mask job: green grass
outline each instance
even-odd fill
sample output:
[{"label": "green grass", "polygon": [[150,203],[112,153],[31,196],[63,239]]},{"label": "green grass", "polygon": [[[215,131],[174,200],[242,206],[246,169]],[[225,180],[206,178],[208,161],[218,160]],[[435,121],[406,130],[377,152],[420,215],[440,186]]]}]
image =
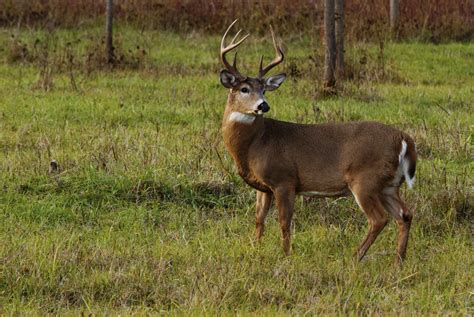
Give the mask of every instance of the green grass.
[{"label": "green grass", "polygon": [[[402,191],[415,214],[407,259],[402,271],[394,265],[396,228],[393,223],[384,230],[362,263],[355,263],[351,255],[366,232],[366,218],[351,198],[297,201],[291,256],[283,256],[275,213],[271,212],[262,245],[254,244],[254,192],[239,179],[221,141],[220,123],[227,92],[218,83],[218,38],[195,34],[187,36],[161,32],[140,32],[129,29],[118,31],[124,49],[138,45],[146,47],[149,55],[139,69],[103,70],[86,74],[79,65],[74,71],[80,91],[72,89],[67,71],[53,73],[54,88],[47,92],[34,88],[39,71],[35,63],[8,63],[0,60],[0,268],[0,313],[110,313],[117,314],[171,312],[176,314],[259,313],[270,314],[413,313],[472,314],[474,285],[472,167],[472,129],[474,122],[474,46],[470,44],[450,44],[386,43],[383,68],[377,62],[378,47],[368,44],[349,44],[348,55],[352,68],[366,73],[365,77],[341,85],[339,97],[320,99],[314,79],[322,67],[309,61],[308,56],[320,51],[320,45],[309,39],[287,39],[288,64],[293,64],[300,72],[268,97],[273,118],[310,123],[329,121],[376,120],[400,127],[415,138],[420,155],[415,189]],[[271,55],[271,43],[254,37],[240,55],[245,70],[255,70],[261,50]],[[53,34],[53,43],[62,43],[100,32],[96,29],[79,31],[59,31]],[[45,34],[31,31],[20,35],[28,44]],[[48,174],[49,162],[54,159],[60,164],[60,174]],[[6,50],[10,29],[0,30],[0,43]],[[87,50],[84,40],[76,47],[78,54]],[[359,59],[365,56],[369,63],[360,65]],[[374,80],[381,72],[386,74],[383,80]]]}]

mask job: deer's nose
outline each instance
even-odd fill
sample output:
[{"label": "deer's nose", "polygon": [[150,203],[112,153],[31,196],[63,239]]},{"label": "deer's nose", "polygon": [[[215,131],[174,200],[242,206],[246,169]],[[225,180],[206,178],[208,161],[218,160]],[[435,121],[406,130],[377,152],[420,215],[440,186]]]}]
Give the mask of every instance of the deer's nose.
[{"label": "deer's nose", "polygon": [[268,112],[270,109],[270,108],[267,102],[263,101],[265,102],[263,102],[257,106],[257,109],[262,111],[264,113]]}]

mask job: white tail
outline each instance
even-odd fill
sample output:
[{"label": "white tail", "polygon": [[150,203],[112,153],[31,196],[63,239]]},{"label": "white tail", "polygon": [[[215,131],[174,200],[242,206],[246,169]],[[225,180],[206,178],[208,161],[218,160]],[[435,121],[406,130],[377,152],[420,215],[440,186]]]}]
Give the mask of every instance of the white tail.
[{"label": "white tail", "polygon": [[399,155],[399,168],[397,172],[401,175],[403,175],[406,181],[409,188],[413,188],[414,182],[414,176],[410,176],[409,172],[410,162],[406,155],[407,148],[407,144],[405,140],[403,140],[402,143],[402,147],[401,151]]}]

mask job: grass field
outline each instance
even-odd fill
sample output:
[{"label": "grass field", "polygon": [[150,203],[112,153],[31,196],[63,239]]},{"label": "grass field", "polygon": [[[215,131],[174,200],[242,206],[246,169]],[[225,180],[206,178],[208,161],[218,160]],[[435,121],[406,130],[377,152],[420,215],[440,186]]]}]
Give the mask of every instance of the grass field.
[{"label": "grass field", "polygon": [[[354,80],[343,83],[338,97],[321,98],[313,78],[320,75],[321,65],[313,63],[307,56],[320,56],[320,44],[308,38],[285,38],[288,56],[285,68],[291,75],[279,90],[267,96],[272,109],[267,115],[279,119],[311,123],[331,121],[376,120],[399,127],[414,137],[420,154],[414,191],[403,188],[403,194],[414,213],[407,260],[401,271],[394,264],[397,227],[392,222],[379,237],[364,261],[356,264],[351,255],[367,231],[366,218],[351,198],[297,201],[291,255],[285,258],[281,249],[279,227],[272,211],[262,245],[254,244],[254,191],[240,180],[221,140],[220,125],[227,92],[218,82],[218,36],[184,35],[127,29],[117,32],[125,52],[139,45],[148,51],[136,68],[126,67],[116,70],[84,71],[88,66],[78,58],[71,71],[54,71],[54,61],[48,56],[53,84],[48,91],[36,88],[44,79],[37,62],[7,62],[11,30],[3,28],[0,32],[3,59],[0,64],[0,250],[0,314],[21,313],[140,313],[173,312],[177,314],[254,313],[279,314],[401,313],[472,314],[474,293],[472,128],[474,124],[474,45],[466,44],[385,43],[382,54],[377,44],[350,44],[347,51]],[[57,43],[58,55],[67,42],[77,43],[77,54],[87,54],[87,43],[77,41],[101,30],[57,31],[52,35],[24,30],[20,37],[29,44],[37,38]],[[255,74],[260,51],[271,55],[270,41],[254,37],[240,55],[245,70]],[[52,159],[59,163],[59,172],[47,172]]]}]

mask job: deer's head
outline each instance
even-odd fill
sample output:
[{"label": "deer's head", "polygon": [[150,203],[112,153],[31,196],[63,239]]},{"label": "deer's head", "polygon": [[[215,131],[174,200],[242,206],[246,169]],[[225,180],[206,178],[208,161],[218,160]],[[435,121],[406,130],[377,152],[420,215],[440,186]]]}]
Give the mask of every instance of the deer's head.
[{"label": "deer's head", "polygon": [[284,55],[281,48],[277,45],[274,33],[271,28],[271,32],[276,55],[273,61],[265,67],[263,67],[263,55],[260,61],[260,65],[259,72],[257,77],[250,77],[244,76],[238,71],[236,66],[237,54],[235,54],[232,66],[226,59],[226,54],[241,44],[249,35],[245,36],[237,42],[234,42],[242,30],[239,30],[227,47],[225,44],[225,38],[229,31],[237,20],[235,20],[228,28],[222,38],[221,43],[220,55],[224,68],[220,73],[220,80],[222,85],[229,89],[229,101],[228,105],[233,113],[255,117],[269,111],[270,108],[266,100],[264,95],[266,91],[272,91],[278,88],[282,84],[286,77],[283,73],[265,78],[265,75],[273,68],[283,61]]}]

